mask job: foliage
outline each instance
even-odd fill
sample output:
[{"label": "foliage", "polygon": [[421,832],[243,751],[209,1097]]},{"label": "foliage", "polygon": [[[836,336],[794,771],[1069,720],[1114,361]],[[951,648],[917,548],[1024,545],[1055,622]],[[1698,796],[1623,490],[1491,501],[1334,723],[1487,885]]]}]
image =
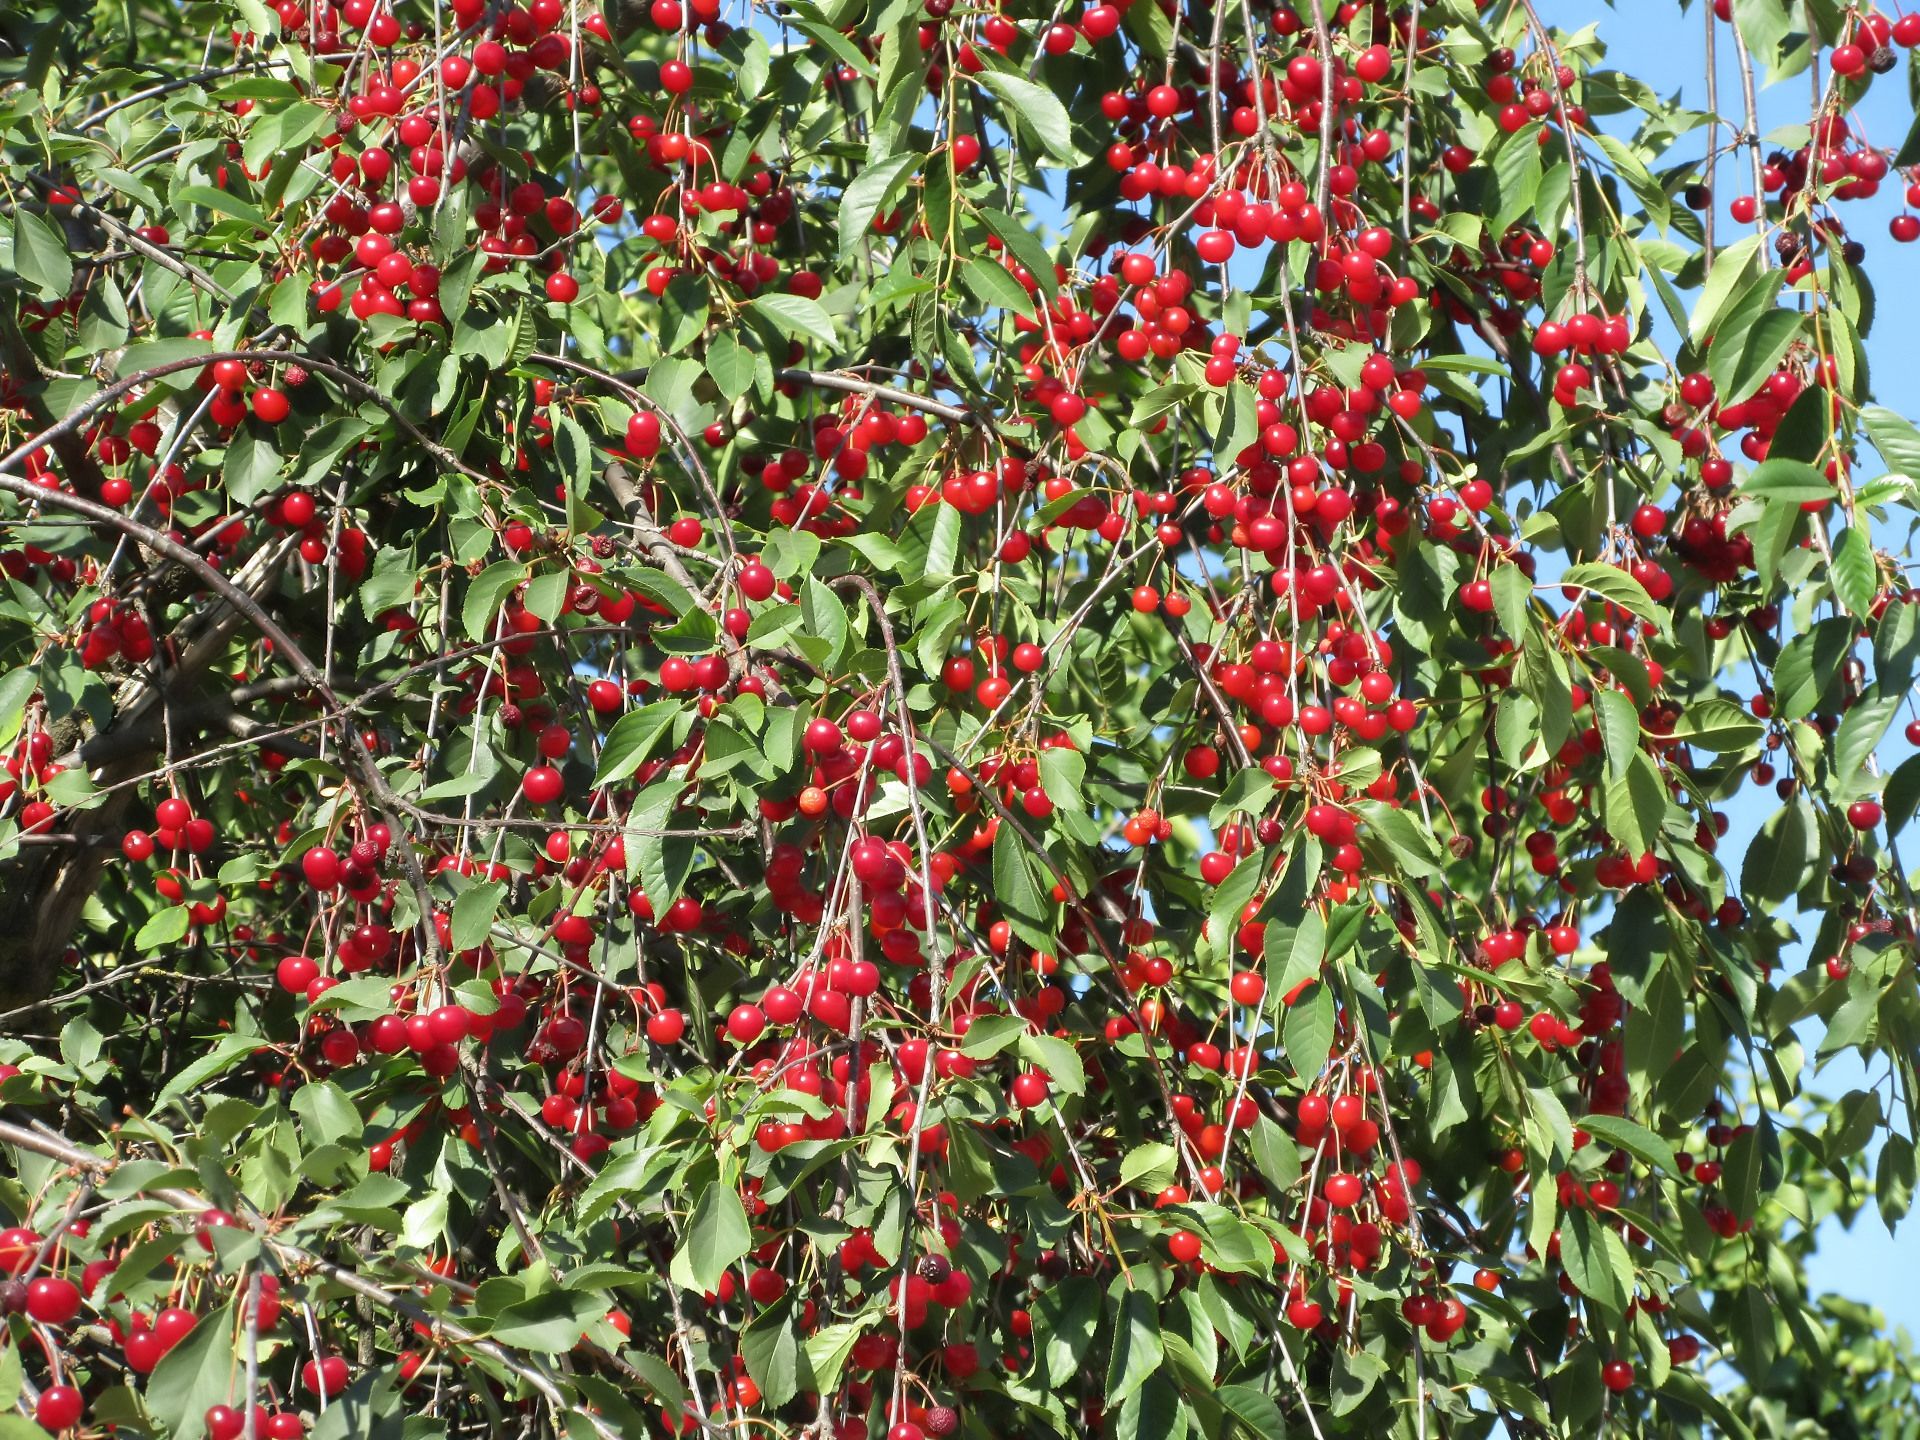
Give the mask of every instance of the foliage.
[{"label": "foliage", "polygon": [[[1842,220],[1902,177],[1848,116],[1920,27],[1818,1],[1741,0],[1703,17],[1735,115],[1687,110],[1518,3],[977,5],[946,0],[627,0],[602,16],[580,0],[126,0],[16,8],[0,24],[0,568],[0,1048],[1,1266],[0,1431],[169,1436],[862,1435],[1914,1437],[1916,1359],[1880,1315],[1806,1283],[1821,1222],[1897,1225],[1915,1188],[1916,913],[1896,843],[1920,802],[1920,761],[1892,734],[1920,666],[1920,593],[1906,587],[1920,430],[1873,400],[1867,251]],[[1813,71],[1812,113],[1789,133],[1753,140],[1752,85]],[[1778,797],[1742,854],[1727,817],[1745,787]]]}]

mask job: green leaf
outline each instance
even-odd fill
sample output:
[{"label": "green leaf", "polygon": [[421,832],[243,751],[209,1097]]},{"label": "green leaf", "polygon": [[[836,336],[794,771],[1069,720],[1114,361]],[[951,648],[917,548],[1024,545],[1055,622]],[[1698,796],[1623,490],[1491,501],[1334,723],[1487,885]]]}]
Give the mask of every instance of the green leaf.
[{"label": "green leaf", "polygon": [[794,1313],[793,1293],[789,1291],[775,1304],[754,1317],[741,1332],[739,1342],[740,1355],[768,1406],[782,1406],[800,1392],[805,1358]]},{"label": "green leaf", "polygon": [[1631,1281],[1631,1266],[1624,1275],[1616,1267],[1607,1239],[1610,1233],[1604,1222],[1586,1210],[1572,1209],[1563,1217],[1561,1227],[1561,1258],[1568,1277],[1584,1296],[1615,1316],[1623,1315]]},{"label": "green leaf", "polygon": [[959,1046],[961,1053],[973,1058],[986,1058],[999,1053],[1017,1041],[1029,1028],[1025,1019],[1014,1015],[983,1015],[970,1022]]},{"label": "green leaf", "polygon": [[1071,125],[1066,109],[1053,89],[1018,75],[994,69],[984,69],[973,77],[994,93],[1003,103],[1006,113],[1037,140],[1056,161],[1069,165],[1077,158],[1071,135]]},{"label": "green leaf", "polygon": [[1757,1125],[1734,1138],[1725,1154],[1721,1186],[1729,1208],[1743,1220],[1753,1219],[1764,1194],[1769,1150],[1778,1147],[1770,1122],[1763,1112]]},{"label": "green leaf", "polygon": [[1856,631],[1852,621],[1828,617],[1789,642],[1781,652],[1774,671],[1775,714],[1782,719],[1797,719],[1812,713],[1831,690],[1853,645]]},{"label": "green leaf", "polygon": [[721,1275],[752,1248],[752,1232],[742,1203],[731,1182],[717,1181],[708,1184],[701,1192],[686,1223],[681,1244],[672,1260],[675,1277],[684,1287],[703,1293],[713,1293]]},{"label": "green leaf", "polygon": [[1623,1117],[1603,1114],[1591,1114],[1578,1121],[1581,1128],[1594,1137],[1672,1175],[1678,1173],[1675,1153],[1671,1145],[1646,1127]]},{"label": "green leaf", "polygon": [[1733,298],[1758,282],[1768,284],[1777,292],[1779,276],[1767,274],[1761,252],[1761,236],[1747,235],[1719,250],[1694,307],[1689,333],[1689,341],[1697,347],[1710,337]]},{"label": "green leaf", "polygon": [[493,1321],[487,1333],[498,1343],[518,1349],[551,1354],[565,1353],[577,1347],[585,1331],[607,1314],[606,1298],[592,1291],[547,1290],[507,1306]]},{"label": "green leaf", "polygon": [[1798,312],[1770,307],[1741,330],[1726,329],[1718,334],[1709,350],[1707,371],[1719,394],[1730,397],[1749,397],[1776,369],[1801,332],[1804,319]]},{"label": "green leaf", "polygon": [[[1258,1440],[1286,1440],[1288,1432],[1277,1403],[1263,1391],[1247,1384],[1230,1384],[1219,1387],[1214,1393],[1214,1397],[1246,1434]],[[1279,1343],[1287,1344],[1283,1338]]]},{"label": "green leaf", "polygon": [[135,938],[135,949],[145,952],[176,944],[185,937],[190,927],[190,910],[186,904],[168,906],[155,911],[147,917]]},{"label": "green leaf", "polygon": [[1831,770],[1836,779],[1835,798],[1852,798],[1877,792],[1881,783],[1868,766],[1902,705],[1901,697],[1869,691],[1854,702],[1843,718],[1832,742]]},{"label": "green leaf", "polygon": [[1078,751],[1064,747],[1056,747],[1040,751],[1038,758],[1041,788],[1057,806],[1073,812],[1084,813],[1086,804],[1082,791],[1086,767],[1085,758]]},{"label": "green leaf", "polygon": [[1637,712],[1631,700],[1619,691],[1603,689],[1595,692],[1592,697],[1596,722],[1602,739],[1610,776],[1617,780],[1625,774],[1634,757],[1640,754],[1641,729]]},{"label": "green leaf", "polygon": [[792,293],[772,293],[757,296],[750,303],[752,309],[767,318],[783,334],[791,338],[816,340],[830,351],[837,346],[838,340],[833,320],[817,301]]},{"label": "green leaf", "polygon": [[1153,1297],[1144,1291],[1129,1289],[1120,1294],[1107,1375],[1106,1401],[1109,1406],[1118,1406],[1142,1386],[1161,1365],[1164,1355],[1158,1309]]},{"label": "green leaf", "polygon": [[1753,899],[1781,903],[1792,897],[1806,883],[1819,859],[1818,836],[1803,801],[1792,799],[1765,822],[1748,847],[1742,863],[1741,884],[1742,893]]},{"label": "green leaf", "polygon": [[503,601],[529,574],[527,564],[518,561],[502,560],[490,565],[470,582],[462,606],[462,626],[471,641],[491,640]]},{"label": "green leaf", "polygon": [[1860,415],[1870,443],[1892,471],[1920,478],[1920,431],[1908,419],[1882,406],[1869,405],[1862,408]]},{"label": "green leaf", "polygon": [[241,426],[228,440],[223,467],[223,480],[228,494],[236,505],[249,506],[277,482],[283,456],[269,437],[250,426]]},{"label": "green leaf", "polygon": [[1745,752],[1757,745],[1765,733],[1765,724],[1740,705],[1713,696],[1691,701],[1675,723],[1672,736],[1697,748],[1723,754]]},{"label": "green leaf", "polygon": [[41,300],[65,300],[73,285],[73,267],[63,236],[53,224],[35,212],[17,205],[13,209],[13,268],[36,292]]},{"label": "green leaf", "polygon": [[852,1349],[867,1327],[860,1322],[844,1322],[821,1327],[807,1336],[803,1344],[806,1366],[815,1386],[822,1391],[831,1391],[836,1385]]},{"label": "green leaf", "polygon": [[1654,602],[1639,581],[1622,568],[1595,562],[1584,562],[1570,567],[1561,578],[1561,585],[1587,590],[1641,619],[1651,621],[1657,628],[1666,618],[1665,613]]},{"label": "green leaf", "polygon": [[1047,949],[1055,943],[1051,933],[1052,904],[1035,879],[1023,843],[1011,825],[1003,822],[996,833],[991,853],[995,900],[1017,933],[1030,944]]},{"label": "green leaf", "polygon": [[1530,627],[1529,621],[1532,585],[1525,571],[1517,564],[1503,564],[1494,568],[1491,584],[1496,610],[1503,629],[1515,640],[1521,639]]},{"label": "green leaf", "polygon": [[316,1419],[308,1433],[309,1440],[402,1440],[406,1433],[406,1411],[395,1388],[398,1381],[397,1370],[388,1366],[368,1369],[353,1378],[344,1393],[329,1396],[326,1408]]},{"label": "green leaf", "polygon": [[1375,800],[1367,800],[1358,807],[1369,832],[1380,839],[1398,861],[1404,873],[1417,878],[1441,874],[1441,860],[1432,838],[1404,811]]},{"label": "green leaf", "polygon": [[1531,121],[1507,136],[1492,156],[1492,171],[1498,203],[1491,226],[1495,234],[1507,231],[1533,207],[1541,184],[1544,168],[1539,141],[1542,127],[1538,121]]},{"label": "green leaf", "polygon": [[1001,211],[982,206],[977,213],[994,235],[998,237],[1012,256],[1031,273],[1043,292],[1050,297],[1056,294],[1058,285],[1054,262],[1036,236],[1017,220]]},{"label": "green leaf", "polygon": [[661,297],[661,353],[672,356],[690,345],[706,330],[710,312],[709,288],[703,276],[682,272],[672,278]]},{"label": "green leaf", "polygon": [[856,252],[861,244],[869,238],[871,223],[890,203],[900,188],[926,157],[915,152],[895,156],[867,166],[842,191],[838,215],[838,236],[839,254],[843,261]]},{"label": "green leaf", "polygon": [[1178,1155],[1171,1145],[1155,1141],[1151,1141],[1133,1147],[1122,1160],[1119,1169],[1120,1184],[1150,1191],[1157,1191],[1171,1182],[1176,1172]]},{"label": "green leaf", "polygon": [[1085,1094],[1085,1071],[1077,1050],[1068,1040],[1050,1034],[1023,1032],[1017,1039],[1017,1047],[1022,1057],[1045,1072],[1054,1090],[1069,1095]]},{"label": "green leaf", "polygon": [[678,700],[667,699],[654,702],[624,715],[614,724],[601,748],[594,783],[596,789],[619,783],[634,774],[671,730],[685,709]]},{"label": "green leaf", "polygon": [[[1187,1423],[1178,1388],[1162,1375],[1155,1375],[1120,1404],[1113,1428],[1115,1440],[1186,1440]],[[1134,8],[1158,12],[1157,4]]]},{"label": "green leaf", "polygon": [[1336,1014],[1330,986],[1315,985],[1286,1012],[1281,1033],[1288,1061],[1301,1080],[1312,1080],[1325,1068],[1336,1030]]},{"label": "green leaf", "polygon": [[1909,1212],[1916,1183],[1915,1147],[1910,1139],[1897,1133],[1890,1132],[1884,1137],[1880,1155],[1876,1165],[1875,1186],[1877,1206],[1890,1234]]},{"label": "green leaf", "polygon": [[1086,1362],[1102,1318],[1101,1291],[1092,1279],[1082,1276],[1070,1276],[1040,1292],[1032,1306],[1035,1346],[1043,1358],[1047,1382],[1055,1387],[1066,1384]]},{"label": "green leaf", "polygon": [[705,359],[708,373],[723,396],[731,403],[739,400],[753,386],[755,370],[755,355],[729,331],[717,330],[709,337]]},{"label": "green leaf", "polygon": [[1879,585],[1879,574],[1871,543],[1861,525],[1856,524],[1847,528],[1832,545],[1831,581],[1835,596],[1849,612],[1862,619],[1870,618]]},{"label": "green leaf", "polygon": [[452,908],[450,923],[450,949],[457,953],[478,949],[486,940],[507,888],[504,882],[483,882],[469,887],[457,897]]},{"label": "green leaf", "polygon": [[1604,816],[1609,831],[1617,841],[1631,853],[1638,854],[1651,850],[1664,822],[1668,802],[1665,786],[1653,761],[1643,752],[1636,752],[1623,774],[1608,785],[1605,794]]},{"label": "green leaf", "polygon": [[205,1411],[213,1405],[228,1403],[236,1364],[233,1341],[236,1323],[232,1304],[199,1317],[192,1331],[163,1356],[146,1385],[146,1407],[173,1440],[198,1440],[205,1432]]},{"label": "green leaf", "polygon": [[962,261],[960,274],[963,284],[987,307],[999,308],[1030,316],[1034,309],[1032,297],[1005,267],[997,261],[968,257]]},{"label": "green leaf", "polygon": [[0,745],[11,743],[19,734],[24,722],[27,703],[39,685],[38,671],[29,666],[21,666],[0,677]]},{"label": "green leaf", "polygon": [[1797,504],[1806,501],[1831,500],[1835,492],[1833,485],[1822,473],[1803,461],[1788,458],[1772,457],[1760,463],[1739,487],[1740,494],[1773,502]]}]

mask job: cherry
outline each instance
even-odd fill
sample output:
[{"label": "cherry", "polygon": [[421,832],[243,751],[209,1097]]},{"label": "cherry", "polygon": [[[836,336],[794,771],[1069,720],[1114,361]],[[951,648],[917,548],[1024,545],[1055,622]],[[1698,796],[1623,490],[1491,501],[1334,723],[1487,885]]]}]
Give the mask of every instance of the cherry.
[{"label": "cherry", "polygon": [[726,1027],[729,1038],[742,1045],[750,1044],[757,1039],[765,1029],[767,1016],[758,1006],[744,1003],[735,1007],[728,1017]]},{"label": "cherry", "polygon": [[34,1404],[34,1419],[46,1432],[57,1433],[78,1426],[85,1412],[85,1405],[81,1392],[69,1384],[50,1385],[42,1390]]},{"label": "cherry", "polygon": [[330,1354],[317,1361],[307,1361],[301,1368],[300,1377],[303,1388],[315,1395],[337,1396],[346,1390],[349,1379],[349,1369],[346,1359]]},{"label": "cherry", "polygon": [[1605,1363],[1602,1370],[1602,1380],[1606,1389],[1615,1393],[1623,1392],[1632,1387],[1635,1381],[1635,1371],[1633,1365],[1625,1360],[1615,1359]]},{"label": "cherry", "polygon": [[540,765],[531,768],[522,776],[521,791],[530,804],[543,806],[553,803],[561,797],[565,790],[564,780],[559,771],[550,765]]},{"label": "cherry", "polygon": [[1012,1099],[1023,1109],[1036,1109],[1048,1100],[1050,1092],[1050,1084],[1047,1076],[1039,1070],[1028,1070],[1015,1077],[1012,1086]]},{"label": "cherry", "polygon": [[43,1276],[35,1279],[28,1286],[26,1309],[30,1317],[39,1323],[54,1326],[65,1325],[79,1313],[82,1302],[81,1291],[71,1282],[61,1277]]}]

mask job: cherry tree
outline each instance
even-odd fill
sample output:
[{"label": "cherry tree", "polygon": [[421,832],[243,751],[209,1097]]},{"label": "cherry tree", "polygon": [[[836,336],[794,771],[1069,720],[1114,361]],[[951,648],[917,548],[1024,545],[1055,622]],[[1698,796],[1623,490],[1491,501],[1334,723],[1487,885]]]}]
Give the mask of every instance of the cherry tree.
[{"label": "cherry tree", "polygon": [[[1899,285],[1920,227],[1920,136],[1871,134],[1862,107],[1911,113],[1920,20],[1830,0],[1636,4],[1569,34],[1522,0],[620,0],[130,0],[86,6],[20,0],[0,40],[0,1434],[284,1440],[446,1436],[1189,1437],[1912,1437],[1920,1361],[1880,1313],[1808,1280],[1823,1224],[1898,1225],[1915,1188],[1918,917],[1899,843],[1920,799],[1920,591],[1909,586],[1920,430],[1874,397],[1905,337],[1874,341],[1875,285]],[[1607,42],[1695,53],[1686,104],[1609,61]]]}]

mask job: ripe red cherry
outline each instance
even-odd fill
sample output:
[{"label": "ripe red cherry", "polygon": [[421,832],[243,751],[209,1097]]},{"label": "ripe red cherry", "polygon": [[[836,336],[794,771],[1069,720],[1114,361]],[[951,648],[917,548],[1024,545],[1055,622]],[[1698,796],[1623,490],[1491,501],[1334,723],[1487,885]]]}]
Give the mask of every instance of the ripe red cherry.
[{"label": "ripe red cherry", "polygon": [[303,1387],[311,1393],[335,1396],[344,1391],[349,1381],[349,1367],[344,1357],[329,1355],[317,1362],[309,1361],[302,1366],[301,1379]]},{"label": "ripe red cherry", "polygon": [[1603,1383],[1608,1390],[1615,1393],[1624,1392],[1634,1384],[1635,1376],[1634,1368],[1630,1362],[1616,1359],[1608,1362],[1603,1366],[1602,1377]]},{"label": "ripe red cherry", "polygon": [[1048,1078],[1044,1073],[1037,1070],[1029,1070],[1016,1077],[1012,1085],[1012,1098],[1023,1109],[1036,1109],[1047,1100],[1050,1089]]},{"label": "ripe red cherry", "polygon": [[1296,1298],[1288,1304],[1286,1314],[1289,1324],[1301,1330],[1310,1330],[1316,1328],[1323,1321],[1323,1308],[1316,1302],[1308,1301],[1302,1298]]},{"label": "ripe red cherry", "polygon": [[776,587],[776,577],[770,568],[758,561],[749,561],[742,567],[739,577],[739,583],[742,594],[751,601],[764,601],[773,594]]},{"label": "ripe red cherry", "polygon": [[1258,1005],[1264,997],[1266,986],[1264,978],[1255,972],[1241,971],[1234,975],[1230,983],[1230,992],[1234,1001],[1244,1006]]},{"label": "ripe red cherry", "polygon": [[276,388],[264,387],[255,390],[252,397],[252,407],[256,417],[269,424],[277,424],[286,419],[290,411],[290,401],[284,392]]},{"label": "ripe red cherry", "polygon": [[165,1350],[171,1350],[189,1335],[195,1327],[198,1317],[192,1312],[177,1306],[169,1306],[161,1311],[155,1321],[153,1332]]},{"label": "ripe red cherry", "polygon": [[548,276],[545,283],[545,291],[551,301],[561,304],[570,304],[579,296],[580,286],[578,280],[566,271],[556,271]]},{"label": "ripe red cherry", "polygon": [[548,805],[560,798],[564,790],[564,780],[560,772],[552,766],[542,765],[527,770],[522,781],[522,792],[530,803],[537,805]]},{"label": "ripe red cherry", "polygon": [[800,994],[785,986],[773,986],[763,996],[762,1004],[766,1018],[776,1025],[784,1026],[794,1024],[803,1012],[805,1003]]},{"label": "ripe red cherry", "polygon": [[307,882],[313,889],[321,891],[332,890],[340,884],[342,867],[338,856],[330,850],[322,847],[316,847],[306,852],[302,859],[302,871]]},{"label": "ripe red cherry", "polygon": [[758,1006],[744,1003],[735,1007],[728,1017],[726,1027],[729,1038],[740,1044],[750,1044],[762,1034],[766,1026],[767,1016]]},{"label": "ripe red cherry", "polygon": [[309,985],[320,975],[318,965],[309,957],[302,955],[291,955],[283,958],[276,967],[276,979],[281,988],[292,994],[305,995]]},{"label": "ripe red cherry", "polygon": [[[662,429],[659,417],[650,411],[641,411],[630,418],[626,428],[625,443],[629,454],[636,458],[647,459],[657,455],[661,445]],[[679,521],[668,532],[675,543],[685,545],[697,544],[698,539],[697,530],[693,541],[682,539],[678,533]]]},{"label": "ripe red cherry", "polygon": [[1179,1263],[1190,1263],[1199,1258],[1202,1251],[1202,1241],[1200,1236],[1191,1232],[1179,1231],[1169,1237],[1168,1245],[1170,1256]]},{"label": "ripe red cherry", "polygon": [[1846,813],[1849,824],[1855,829],[1862,832],[1874,829],[1880,822],[1883,816],[1882,806],[1876,801],[1869,799],[1853,801],[1848,807]]},{"label": "ripe red cherry", "polygon": [[1324,1187],[1325,1198],[1331,1206],[1341,1209],[1350,1208],[1358,1203],[1364,1192],[1364,1184],[1358,1176],[1342,1171],[1328,1177]]},{"label": "ripe red cherry", "polygon": [[34,1418],[41,1427],[52,1434],[78,1426],[84,1413],[84,1402],[81,1393],[74,1387],[62,1384],[48,1387],[41,1392],[34,1406]]},{"label": "ripe red cherry", "polygon": [[32,1281],[28,1288],[26,1306],[28,1314],[37,1322],[48,1325],[64,1325],[75,1317],[81,1308],[82,1298],[80,1291],[72,1282],[60,1277],[42,1276]]},{"label": "ripe red cherry", "polygon": [[659,1045],[672,1045],[678,1043],[685,1031],[685,1017],[678,1009],[668,1009],[649,1017],[646,1028],[649,1039]]}]

